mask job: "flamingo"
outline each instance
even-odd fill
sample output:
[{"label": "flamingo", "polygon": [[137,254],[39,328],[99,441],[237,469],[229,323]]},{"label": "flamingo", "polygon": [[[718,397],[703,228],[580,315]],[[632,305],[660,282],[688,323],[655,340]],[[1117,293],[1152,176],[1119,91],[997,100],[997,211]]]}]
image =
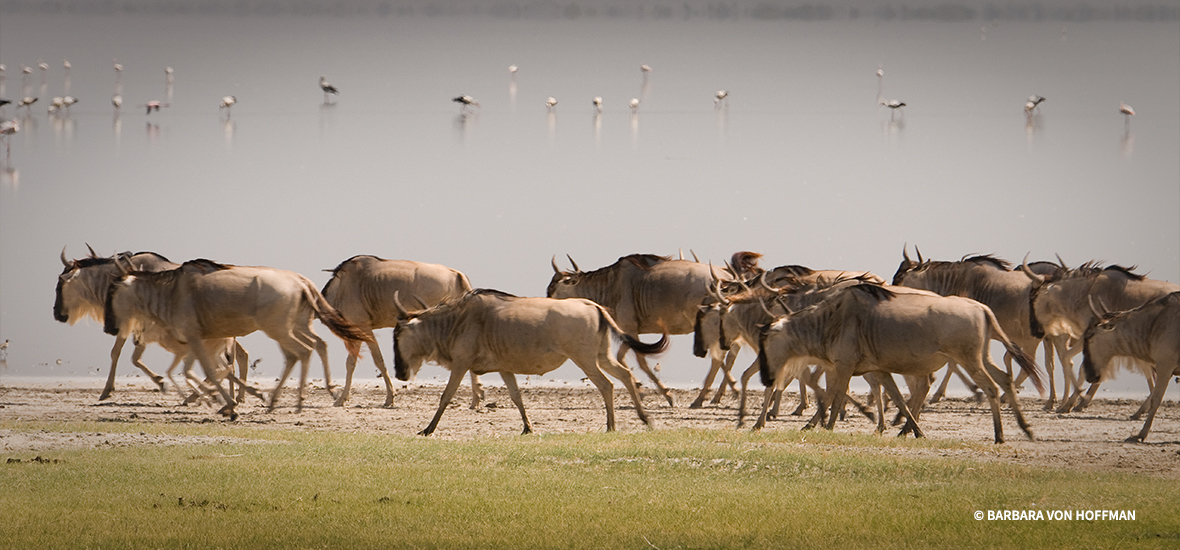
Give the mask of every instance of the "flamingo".
[{"label": "flamingo", "polygon": [[473,105],[479,107],[480,103],[471,96],[467,95],[462,95],[454,98],[451,101],[461,104],[461,110],[466,111],[469,107]]},{"label": "flamingo", "polygon": [[1125,115],[1125,127],[1129,130],[1129,123],[1130,117],[1136,114],[1134,109],[1129,105],[1121,101],[1120,100],[1119,112]]},{"label": "flamingo", "polygon": [[550,97],[546,100],[545,104],[549,112],[553,112],[554,107],[557,105],[558,101],[553,97]]},{"label": "flamingo", "polygon": [[728,90],[718,90],[715,95],[715,106],[721,106],[721,103],[727,99],[728,95]]},{"label": "flamingo", "polygon": [[518,66],[516,65],[510,65],[508,68],[509,73],[514,76],[517,72],[518,70]]},{"label": "flamingo", "polygon": [[22,98],[22,99],[18,104],[18,109],[22,107],[26,108],[26,112],[28,112],[30,106],[38,100],[38,98],[26,96]]},{"label": "flamingo", "polygon": [[154,109],[157,112],[162,108],[171,106],[170,104],[161,102],[157,100],[153,100],[142,106],[146,108],[146,114],[151,114]]},{"label": "flamingo", "polygon": [[1025,112],[1031,115],[1033,110],[1046,100],[1046,98],[1035,94],[1029,97],[1025,105]]},{"label": "flamingo", "polygon": [[116,93],[112,97],[111,102],[116,110],[120,110],[123,100],[122,96]]},{"label": "flamingo", "polygon": [[641,64],[640,68],[642,73],[647,74],[645,73],[649,73],[653,70],[652,69],[649,65],[645,64]]},{"label": "flamingo", "polygon": [[630,108],[633,113],[637,112],[641,101],[637,98],[632,98],[629,103]]},{"label": "flamingo", "polygon": [[328,103],[329,98],[329,94],[338,94],[337,88],[328,82],[324,76],[321,76],[320,81],[320,86],[324,93],[324,103]]},{"label": "flamingo", "polygon": [[64,99],[61,97],[54,97],[52,100],[50,105],[47,110],[48,114],[52,114],[64,106]]},{"label": "flamingo", "polygon": [[879,105],[889,107],[891,110],[891,120],[893,117],[894,112],[906,106],[906,103],[902,102],[898,100],[888,100],[882,99],[879,101]]},{"label": "flamingo", "polygon": [[236,103],[236,96],[224,96],[221,101],[219,109],[225,109],[227,112],[227,117],[229,116],[231,107]]},{"label": "flamingo", "polygon": [[602,99],[599,95],[593,98],[593,103],[598,113],[602,113]]},{"label": "flamingo", "polygon": [[78,99],[72,96],[68,95],[62,98],[62,104],[65,109],[69,111],[71,106],[79,101]]},{"label": "flamingo", "polygon": [[[6,145],[6,164],[10,164],[10,143],[9,136],[13,135],[20,130],[19,120],[14,119],[2,122],[0,122],[0,137],[3,137]],[[8,342],[6,341],[3,348],[6,355]]]},{"label": "flamingo", "polygon": [[72,67],[71,63],[66,59],[67,60],[63,60],[63,65],[64,71],[68,73]]}]

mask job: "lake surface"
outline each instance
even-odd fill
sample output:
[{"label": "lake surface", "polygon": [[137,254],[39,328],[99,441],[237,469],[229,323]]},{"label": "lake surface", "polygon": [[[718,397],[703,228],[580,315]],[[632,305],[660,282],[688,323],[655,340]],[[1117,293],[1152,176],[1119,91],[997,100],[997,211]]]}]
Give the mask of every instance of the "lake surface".
[{"label": "lake surface", "polygon": [[[570,255],[587,271],[631,253],[690,254],[719,263],[739,249],[762,252],[764,265],[800,264],[819,269],[867,269],[891,278],[907,242],[935,260],[988,252],[1010,260],[1062,258],[1073,266],[1092,259],[1133,266],[1155,278],[1180,282],[1180,30],[1175,20],[888,19],[866,15],[825,20],[631,16],[578,18],[384,12],[379,16],[282,14],[49,14],[26,8],[0,16],[0,63],[7,65],[0,98],[41,97],[27,113],[7,105],[2,115],[22,120],[0,183],[0,338],[13,341],[2,375],[105,376],[111,339],[92,322],[68,327],[50,315],[59,253],[81,258],[87,242],[101,253],[152,250],[178,261],[201,257],[234,264],[271,266],[300,272],[322,286],[330,269],[356,253],[442,263],[466,272],[473,284],[521,295],[544,295],[552,257]],[[678,337],[661,361],[665,380],[678,386],[700,383],[708,363],[692,356],[689,337]],[[267,376],[277,374],[282,359],[274,343],[256,334],[243,340]],[[68,114],[46,115],[50,97],[67,95],[64,60],[71,62],[68,93],[81,99]],[[328,336],[336,376],[343,376],[344,347]],[[1022,109],[1030,93],[1048,97],[1030,121]],[[322,74],[341,90],[327,105],[317,83]],[[464,114],[451,97],[472,94],[482,106]],[[1125,374],[1117,387],[1145,393],[1143,381]],[[877,105],[878,94],[908,104],[898,113]],[[157,349],[145,357],[159,371],[169,358]],[[141,106],[153,99],[171,106],[148,116]],[[1127,124],[1117,108],[1122,100],[1139,113]],[[225,94],[238,98],[229,116],[217,107]],[[714,92],[729,90],[728,106],[714,108]],[[125,101],[120,112],[109,104],[117,84]],[[577,380],[582,373],[567,364],[556,377]],[[372,376],[371,360],[363,359],[357,376]],[[605,101],[601,116],[590,105],[596,95]],[[551,114],[543,104],[550,95],[559,101]],[[377,333],[388,350],[389,329]],[[43,82],[38,59],[50,66]],[[164,67],[174,68],[170,91]],[[112,62],[125,66],[117,81]]]}]

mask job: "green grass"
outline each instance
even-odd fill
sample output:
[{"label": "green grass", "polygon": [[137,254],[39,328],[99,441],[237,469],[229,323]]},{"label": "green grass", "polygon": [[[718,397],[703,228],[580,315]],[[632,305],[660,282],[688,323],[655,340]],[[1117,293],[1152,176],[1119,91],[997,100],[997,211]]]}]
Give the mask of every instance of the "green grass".
[{"label": "green grass", "polygon": [[[938,456],[943,449],[993,449],[982,445],[908,440],[823,432],[751,432],[672,430],[625,434],[539,435],[458,442],[416,437],[263,430],[213,424],[196,426],[0,423],[0,428],[101,432],[118,431],[242,437],[269,442],[205,446],[149,446],[40,453],[49,463],[28,462],[36,453],[0,454],[0,548],[651,548],[1030,547],[1047,548],[1176,547],[1180,542],[1180,483],[1155,477],[1047,471]],[[991,509],[1136,509],[1137,521],[1007,522],[975,521],[973,511]],[[906,458],[893,448],[927,448],[932,458]],[[25,460],[19,463],[3,463],[10,456]]]}]

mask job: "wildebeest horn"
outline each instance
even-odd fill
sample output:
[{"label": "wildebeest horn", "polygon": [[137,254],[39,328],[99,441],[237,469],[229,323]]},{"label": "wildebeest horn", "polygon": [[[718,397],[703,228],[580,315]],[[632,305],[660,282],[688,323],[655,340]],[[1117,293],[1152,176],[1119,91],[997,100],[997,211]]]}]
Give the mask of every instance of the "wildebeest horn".
[{"label": "wildebeest horn", "polygon": [[698,263],[700,263],[699,258],[692,249],[690,249],[690,253],[693,257],[695,262]]},{"label": "wildebeest horn", "polygon": [[63,246],[63,247],[62,251],[60,255],[60,259],[64,267],[71,267],[72,264],[68,261],[67,260],[65,254],[66,247]]},{"label": "wildebeest horn", "polygon": [[1064,269],[1068,270],[1069,268],[1059,254],[1055,253],[1055,255],[1059,262],[1059,265]]},{"label": "wildebeest horn", "polygon": [[793,315],[793,312],[788,305],[785,300],[784,296],[778,295],[775,299],[780,305],[784,310],[787,315]]},{"label": "wildebeest horn", "polygon": [[1045,278],[1031,271],[1027,264],[1028,257],[1031,253],[1025,255],[1025,257],[1021,264],[1021,271],[1032,280],[1035,284],[1040,285],[1045,282]]},{"label": "wildebeest horn", "polygon": [[903,258],[904,262],[908,265],[908,264],[912,263],[912,261],[908,256],[907,250],[908,246],[908,243],[904,243],[906,244],[903,244]]},{"label": "wildebeest horn", "polygon": [[915,249],[917,256],[918,260],[918,264],[920,265],[924,263],[924,260],[917,245],[915,245]]},{"label": "wildebeest horn", "polygon": [[558,266],[557,266],[555,258],[555,254],[551,259],[551,263],[552,267],[556,274],[560,274],[562,273]]},{"label": "wildebeest horn", "polygon": [[759,283],[767,290],[773,292],[779,291],[773,287],[766,282],[767,276],[768,271],[763,271],[759,276]]},{"label": "wildebeest horn", "polygon": [[567,258],[570,262],[575,272],[582,272],[576,263],[569,254],[567,254]]},{"label": "wildebeest horn", "polygon": [[91,259],[92,258],[98,258],[98,255],[94,250],[87,242],[86,245],[89,251]]},{"label": "wildebeest horn", "polygon": [[400,291],[395,291],[393,298],[393,303],[395,308],[397,312],[397,316],[399,320],[403,320],[409,318],[409,314],[405,308],[402,305],[400,301],[399,296]]},{"label": "wildebeest horn", "polygon": [[[119,272],[120,278],[127,276],[132,270],[133,266],[128,259],[116,255],[114,258],[114,264]],[[120,262],[125,261],[129,264],[125,266]]]},{"label": "wildebeest horn", "polygon": [[679,260],[683,261],[684,259],[683,252],[682,248],[678,248],[678,254]]},{"label": "wildebeest horn", "polygon": [[724,263],[724,270],[736,279],[738,278],[738,274],[735,268],[730,264],[727,259]]},{"label": "wildebeest horn", "polygon": [[1099,321],[1100,321],[1110,313],[1110,310],[1105,305],[1101,298],[1098,298],[1096,307],[1095,300],[1091,294],[1087,296],[1089,306],[1091,310]]},{"label": "wildebeest horn", "polygon": [[421,309],[426,310],[424,309],[429,309],[429,307],[419,296],[414,293],[411,293],[411,295],[418,303],[421,308]]},{"label": "wildebeest horn", "polygon": [[759,296],[758,301],[761,307],[766,314],[773,319],[775,316],[770,310],[767,306],[763,298]]}]

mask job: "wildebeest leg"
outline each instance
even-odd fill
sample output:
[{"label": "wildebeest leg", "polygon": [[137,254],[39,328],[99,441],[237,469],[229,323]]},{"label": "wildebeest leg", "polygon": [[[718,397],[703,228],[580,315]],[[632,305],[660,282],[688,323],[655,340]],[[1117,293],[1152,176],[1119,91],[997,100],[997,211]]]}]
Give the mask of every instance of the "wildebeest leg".
[{"label": "wildebeest leg", "polygon": [[825,429],[832,430],[840,412],[843,410],[850,380],[852,375],[852,369],[837,370],[835,369],[827,373],[828,381],[828,388],[827,393],[831,400],[831,406]]},{"label": "wildebeest leg", "polygon": [[[117,364],[123,346],[126,339],[117,335],[115,343],[110,353],[111,361],[111,365],[107,381],[100,396],[100,401],[108,399],[113,391]],[[158,383],[162,385],[162,378]]]},{"label": "wildebeest leg", "polygon": [[[664,396],[670,406],[675,407],[674,398],[668,389],[656,375],[654,371],[649,367],[644,356],[637,353],[635,355],[637,363],[655,385],[660,393]],[[617,357],[617,363],[625,364],[623,360],[623,355],[632,348],[624,343],[619,346]]]},{"label": "wildebeest leg", "polygon": [[[1150,398],[1144,400],[1139,409],[1134,414],[1130,416],[1130,420],[1139,420],[1142,416],[1150,407]],[[1149,389],[1149,395],[1154,392],[1155,382],[1149,373],[1147,381]]]},{"label": "wildebeest leg", "polygon": [[[318,355],[323,366],[324,374],[324,384],[325,388],[331,397],[336,397],[331,380],[331,375],[327,350],[327,343],[312,331],[310,323],[306,331],[297,329],[292,331],[292,335],[296,337],[307,349],[307,361],[310,362],[310,350],[314,349]],[[305,389],[306,385],[301,385],[301,392]],[[304,368],[309,368],[309,364]]]},{"label": "wildebeest leg", "polygon": [[441,395],[439,407],[429,425],[418,434],[426,437],[430,435],[435,431],[444,412],[457,390],[462,380],[469,370],[467,368],[452,365],[450,374],[447,385]]},{"label": "wildebeest leg", "polygon": [[513,373],[501,371],[500,374],[508,391],[510,397],[520,412],[523,424],[522,436],[532,433],[532,427],[525,411],[520,391],[517,384],[515,375]]},{"label": "wildebeest leg", "polygon": [[[170,385],[174,388],[178,395],[183,395],[180,388],[176,383],[173,375],[178,365],[180,365],[184,357],[178,353],[174,353],[173,360],[166,372],[166,375]],[[141,363],[142,350],[145,348],[136,347],[133,353],[132,360],[133,365]],[[191,360],[185,363],[186,372],[191,366]]]},{"label": "wildebeest leg", "polygon": [[[723,366],[723,361],[710,352],[710,368],[703,382],[697,397],[689,406],[690,409],[697,409],[702,407],[707,396],[709,395],[710,389],[716,376]],[[724,393],[725,383],[723,379],[717,394],[719,396]]]},{"label": "wildebeest leg", "polygon": [[942,400],[950,380],[956,371],[956,365],[952,362],[948,362],[946,366],[946,373],[943,378],[941,383],[934,393],[931,397],[930,402],[932,404],[937,403]]},{"label": "wildebeest leg", "polygon": [[738,390],[737,381],[732,374],[732,368],[740,351],[740,345],[734,342],[726,355],[722,370],[723,378],[717,393],[715,393],[711,403],[714,404],[719,404],[724,396],[727,387],[736,393]]},{"label": "wildebeest leg", "polygon": [[[366,334],[370,339],[368,345],[372,358],[385,385],[387,394],[383,407],[392,407],[394,398],[393,385],[387,370],[382,354],[372,331],[368,330]],[[352,378],[359,355],[359,346],[355,353],[350,351],[346,360],[346,379],[344,387],[334,403],[338,407],[343,406],[350,396]]]},{"label": "wildebeest leg", "polygon": [[[899,432],[898,436],[903,437],[908,433],[912,431],[916,438],[922,438],[924,435],[919,426],[916,415],[911,411],[907,403],[891,375],[887,373],[881,373],[880,380],[885,390],[907,420],[905,427]],[[923,402],[926,394],[924,390],[918,400],[919,403]],[[913,393],[912,387],[910,392]]]},{"label": "wildebeest leg", "polygon": [[285,362],[284,368],[281,374],[278,382],[271,394],[271,398],[268,407],[268,412],[272,412],[276,405],[277,399],[286,380],[293,369],[295,364],[298,360],[298,356],[288,350],[280,345],[280,348],[284,356]]},{"label": "wildebeest leg", "polygon": [[484,396],[484,391],[477,374],[473,371],[470,375],[471,388],[472,392],[472,399],[470,409],[474,410],[478,409],[480,403]]},{"label": "wildebeest leg", "polygon": [[237,397],[237,402],[242,403],[248,390],[245,382],[248,376],[249,364],[248,354],[236,339],[233,340],[233,354],[239,370],[238,378],[232,375],[232,364],[227,376],[231,383],[235,383],[239,386]]},{"label": "wildebeest leg", "polygon": [[[190,352],[195,355],[201,365],[207,379],[218,380],[218,375],[222,365],[220,361],[222,354],[211,355],[204,341],[195,334],[186,339],[190,344]],[[238,416],[234,409],[233,396],[220,384],[216,384],[217,389],[226,404],[218,413],[227,416],[232,420],[236,420]]]},{"label": "wildebeest leg", "polygon": [[885,410],[882,392],[882,383],[880,379],[883,375],[878,375],[878,373],[871,372],[866,374],[862,377],[869,383],[871,396],[876,405],[877,413],[877,426],[876,430],[877,434],[883,434],[886,428],[884,421],[884,414]]},{"label": "wildebeest leg", "polygon": [[[612,360],[608,351],[604,351],[597,357],[597,364],[600,369],[623,382],[631,397],[638,417],[645,426],[651,427],[652,423],[645,411],[638,388],[637,383],[631,370],[622,364]],[[609,403],[613,410],[613,389],[612,391]]]},{"label": "wildebeest leg", "polygon": [[1148,406],[1147,417],[1143,426],[1138,434],[1125,440],[1130,443],[1142,443],[1148,435],[1156,413],[1161,403],[1171,378],[1180,370],[1180,361],[1174,358],[1170,361],[1159,361],[1156,366],[1156,379],[1154,388],[1148,400]]},{"label": "wildebeest leg", "polygon": [[747,398],[748,384],[753,375],[757,373],[759,369],[757,361],[756,361],[742,373],[741,379],[741,386],[738,411],[738,417],[737,428],[743,428],[746,402]]},{"label": "wildebeest leg", "polygon": [[[1090,386],[1086,393],[1079,398],[1076,406],[1070,412],[1081,412],[1087,407],[1100,386],[1100,383],[1095,383],[1090,385]],[[1149,390],[1150,392],[1150,385]]]}]

